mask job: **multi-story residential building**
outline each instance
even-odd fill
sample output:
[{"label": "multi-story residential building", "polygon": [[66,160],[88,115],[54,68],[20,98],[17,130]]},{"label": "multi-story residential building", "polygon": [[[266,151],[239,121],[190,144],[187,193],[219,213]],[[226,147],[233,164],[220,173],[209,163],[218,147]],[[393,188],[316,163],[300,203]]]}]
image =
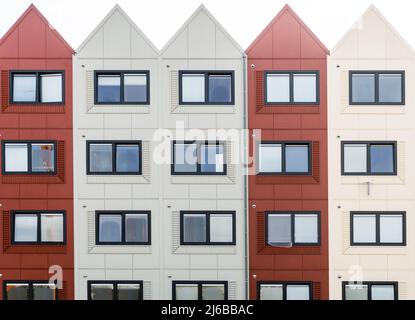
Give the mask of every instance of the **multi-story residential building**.
[{"label": "multi-story residential building", "polygon": [[409,231],[413,226],[415,169],[411,164],[414,159],[412,148],[414,137],[414,94],[413,90],[415,62],[413,50],[379,12],[375,7],[371,6],[333,49],[328,63],[329,81],[329,161],[330,255],[330,299],[354,299],[367,300],[415,298],[415,280],[413,276],[415,265],[414,238]]},{"label": "multi-story residential building", "polygon": [[[1,159],[0,188],[0,281],[1,287],[0,298],[11,300],[19,299],[28,300],[36,300],[73,299],[73,188],[72,153],[72,60],[73,50],[32,4],[4,36],[0,41],[1,98],[0,119]],[[53,276],[60,281],[54,286],[48,286],[48,279]]]},{"label": "multi-story residential building", "polygon": [[248,62],[248,101],[249,153],[253,158],[253,167],[249,179],[249,267],[250,299],[298,300],[296,299],[328,299],[328,214],[327,157],[327,92],[326,65],[328,50],[293,11],[289,6],[285,6],[250,46],[247,50]]}]

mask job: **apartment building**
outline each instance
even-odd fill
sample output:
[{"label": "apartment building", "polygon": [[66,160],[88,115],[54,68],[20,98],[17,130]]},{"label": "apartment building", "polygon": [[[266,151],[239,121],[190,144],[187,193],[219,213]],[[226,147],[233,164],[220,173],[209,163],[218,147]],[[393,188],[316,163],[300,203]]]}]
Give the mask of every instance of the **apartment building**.
[{"label": "apartment building", "polygon": [[[73,203],[72,138],[72,58],[73,50],[32,4],[3,37],[0,41],[1,98],[0,119],[1,159],[0,188],[0,286],[0,298],[7,300],[44,300],[73,299]],[[50,276],[59,281],[54,285],[48,286]]]},{"label": "apartment building", "polygon": [[330,253],[330,299],[386,300],[415,298],[415,280],[413,274],[415,266],[414,239],[410,231],[415,227],[413,218],[415,173],[413,165],[414,155],[412,148],[414,137],[414,94],[412,88],[414,81],[414,51],[374,6],[371,6],[331,51],[328,63],[329,83],[329,165]]},{"label": "apartment building", "polygon": [[328,220],[327,151],[327,83],[326,66],[328,50],[287,4],[258,36],[246,51],[248,58],[248,103],[249,153],[253,162],[251,173],[249,177],[249,295],[251,299],[282,300],[328,299]]}]

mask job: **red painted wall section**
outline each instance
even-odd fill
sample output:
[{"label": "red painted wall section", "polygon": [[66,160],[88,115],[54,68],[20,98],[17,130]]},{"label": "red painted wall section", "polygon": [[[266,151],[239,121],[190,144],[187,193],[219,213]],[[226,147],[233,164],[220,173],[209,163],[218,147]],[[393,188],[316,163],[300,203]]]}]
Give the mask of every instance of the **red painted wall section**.
[{"label": "red painted wall section", "polygon": [[[289,6],[285,6],[257,38],[246,51],[248,58],[248,125],[250,130],[261,129],[261,140],[299,141],[312,141],[312,176],[249,176],[249,185],[250,271],[250,299],[257,299],[257,281],[313,281],[313,299],[328,299],[328,212],[327,157],[327,80],[326,63],[328,51],[325,47],[294,12]],[[319,211],[321,215],[321,245],[313,247],[274,248],[265,244],[265,211]],[[320,105],[264,105],[264,71],[271,70],[290,71],[311,70],[320,72]],[[251,135],[249,152],[252,156],[255,143]]]},{"label": "red painted wall section", "polygon": [[[73,188],[72,149],[72,60],[73,50],[32,4],[0,41],[0,140],[57,140],[57,174],[53,176],[7,175],[0,174],[0,275],[0,287],[5,280],[47,280],[50,276],[47,271],[51,265],[60,265],[63,269],[64,288],[59,294],[59,299],[74,299],[73,280]],[[41,245],[11,245],[10,214],[14,210],[66,210],[66,244],[61,246]],[[63,104],[42,105],[30,104],[21,105],[9,104],[9,70],[64,70],[65,95]],[[1,299],[4,291],[0,290]]]}]

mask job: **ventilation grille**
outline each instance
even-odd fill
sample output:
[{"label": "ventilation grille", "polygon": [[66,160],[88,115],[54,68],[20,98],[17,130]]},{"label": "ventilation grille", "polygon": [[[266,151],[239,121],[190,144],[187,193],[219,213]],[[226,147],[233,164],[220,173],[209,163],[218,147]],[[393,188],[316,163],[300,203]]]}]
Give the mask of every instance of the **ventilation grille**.
[{"label": "ventilation grille", "polygon": [[143,284],[143,299],[146,300],[152,300],[153,295],[152,290],[152,282],[150,281],[144,281]]},{"label": "ventilation grille", "polygon": [[178,71],[176,70],[170,72],[170,101],[171,111],[174,111],[179,105],[179,91],[178,84],[179,80]]},{"label": "ventilation grille", "polygon": [[86,101],[87,111],[91,110],[94,106],[94,81],[93,77],[94,73],[92,70],[87,70],[86,73],[86,91],[87,89],[86,96]]},{"label": "ventilation grille", "polygon": [[87,212],[88,226],[88,250],[90,251],[94,248],[95,244],[95,212],[93,211],[89,211]]},{"label": "ventilation grille", "polygon": [[172,251],[174,252],[179,248],[180,244],[180,212],[176,211],[173,211],[172,214]]}]

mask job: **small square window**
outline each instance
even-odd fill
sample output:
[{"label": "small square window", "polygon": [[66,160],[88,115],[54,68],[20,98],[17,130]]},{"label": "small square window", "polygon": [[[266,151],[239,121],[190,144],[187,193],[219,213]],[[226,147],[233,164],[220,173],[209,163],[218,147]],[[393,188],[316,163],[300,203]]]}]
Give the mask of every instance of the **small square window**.
[{"label": "small square window", "polygon": [[291,219],[291,214],[269,214],[268,217],[268,222],[267,233],[268,235],[267,240],[268,244],[275,246],[292,246]]},{"label": "small square window", "polygon": [[293,74],[293,98],[295,103],[316,103],[317,99],[317,74]]},{"label": "small square window", "polygon": [[101,173],[106,172],[112,172],[112,144],[90,144],[89,149],[90,147],[90,167],[89,169],[91,173],[97,172]]},{"label": "small square window", "polygon": [[90,297],[91,300],[113,300],[114,294],[114,284],[104,283],[102,284],[91,284],[91,288]]},{"label": "small square window", "polygon": [[259,171],[262,173],[277,173],[282,172],[282,144],[261,144],[259,148],[259,157],[260,161],[259,166]]},{"label": "small square window", "polygon": [[352,103],[375,103],[375,74],[352,74]]},{"label": "small square window", "polygon": [[225,289],[223,285],[219,284],[202,284],[202,300],[225,300]]},{"label": "small square window", "polygon": [[260,300],[283,300],[283,291],[284,289],[282,284],[261,284],[260,287]]},{"label": "small square window", "polygon": [[295,229],[294,239],[295,243],[318,243],[319,239],[318,238],[319,233],[318,228],[318,214],[295,214],[294,219],[294,231]]},{"label": "small square window", "polygon": [[197,173],[197,144],[185,144],[175,143],[174,146],[174,172],[191,173]]},{"label": "small square window", "polygon": [[205,103],[205,74],[182,74],[182,102],[187,103]]},{"label": "small square window", "polygon": [[52,284],[44,283],[39,283],[37,284],[33,284],[33,300],[56,300],[56,286]]},{"label": "small square window", "polygon": [[17,144],[11,143],[5,143],[5,172],[28,172],[28,146],[25,144],[15,143]]},{"label": "small square window", "polygon": [[41,242],[64,242],[64,218],[62,214],[55,214],[51,213],[49,214],[41,214]]},{"label": "small square window", "polygon": [[394,145],[371,145],[370,150],[371,172],[376,173],[394,173]]},{"label": "small square window", "polygon": [[14,242],[18,243],[19,242],[37,242],[38,238],[38,214],[17,214],[14,218]]},{"label": "small square window", "polygon": [[53,172],[55,169],[55,165],[54,161],[55,159],[55,155],[54,144],[38,144],[32,143],[32,172]]},{"label": "small square window", "polygon": [[59,103],[63,102],[63,73],[52,73],[50,74],[41,74],[40,77],[41,84],[40,85],[41,91],[40,102],[45,103]]},{"label": "small square window", "polygon": [[29,292],[30,286],[29,288],[29,283],[7,283],[6,285],[5,283],[6,291],[6,299],[9,300],[29,300]]},{"label": "small square window", "polygon": [[98,96],[97,103],[120,103],[121,101],[121,75],[98,75]]},{"label": "small square window", "polygon": [[99,242],[121,242],[122,238],[121,234],[122,232],[122,219],[121,215],[113,215],[107,214],[105,215],[100,215],[99,220]]},{"label": "small square window", "polygon": [[223,172],[224,168],[224,145],[201,145],[201,172],[219,173]]},{"label": "small square window", "polygon": [[176,284],[175,289],[175,300],[198,300],[198,285],[196,284]]},{"label": "small square window", "polygon": [[233,216],[230,214],[212,214],[209,221],[210,223],[210,242],[215,243],[233,243]]},{"label": "small square window", "polygon": [[285,153],[286,161],[286,169],[285,167],[287,173],[309,173],[309,145],[286,145]]},{"label": "small square window", "polygon": [[149,230],[149,218],[148,214],[125,214],[125,229],[126,227],[125,233],[126,233],[125,237],[126,242],[131,242],[135,243],[140,242],[149,242],[149,236],[148,234]]},{"label": "small square window", "polygon": [[221,281],[216,282],[214,281],[173,281],[173,300],[227,300],[227,282]]},{"label": "small square window", "polygon": [[344,144],[344,171],[347,173],[362,173],[367,172],[367,144]]},{"label": "small square window", "polygon": [[395,287],[394,285],[380,284],[373,284],[371,287],[371,300],[380,300],[384,301],[389,300],[395,300]]},{"label": "small square window", "polygon": [[232,79],[231,75],[210,74],[209,77],[209,103],[232,103]]},{"label": "small square window", "polygon": [[290,74],[275,74],[271,73],[266,75],[266,81],[267,103],[290,103]]},{"label": "small square window", "polygon": [[37,96],[37,79],[36,74],[13,74],[13,91],[12,102],[36,102]]},{"label": "small square window", "polygon": [[130,144],[126,145],[118,144],[116,147],[116,171],[120,173],[120,172],[124,172],[137,173],[140,171],[140,164],[139,153],[140,155],[139,145],[135,144]]},{"label": "small square window", "polygon": [[183,242],[188,243],[202,243],[206,242],[206,214],[185,214],[183,217]]},{"label": "small square window", "polygon": [[275,282],[258,282],[258,299],[263,300],[312,300],[311,292],[312,290],[311,283],[285,282],[281,283]]},{"label": "small square window", "polygon": [[120,283],[117,286],[118,300],[141,300],[140,296],[141,294],[141,285],[138,283],[134,284]]},{"label": "small square window", "polygon": [[345,290],[345,300],[368,300],[368,286],[366,285],[346,285]]},{"label": "small square window", "polygon": [[376,243],[376,215],[354,215],[353,218],[353,242],[358,243]]},{"label": "small square window", "polygon": [[403,100],[402,93],[402,74],[379,74],[379,103],[396,103],[400,104]]},{"label": "small square window", "polygon": [[127,103],[131,102],[136,103],[145,103],[148,101],[147,92],[147,74],[124,74],[124,101]]},{"label": "small square window", "polygon": [[309,285],[295,284],[288,284],[286,290],[286,300],[311,300],[310,297],[310,287]]}]

